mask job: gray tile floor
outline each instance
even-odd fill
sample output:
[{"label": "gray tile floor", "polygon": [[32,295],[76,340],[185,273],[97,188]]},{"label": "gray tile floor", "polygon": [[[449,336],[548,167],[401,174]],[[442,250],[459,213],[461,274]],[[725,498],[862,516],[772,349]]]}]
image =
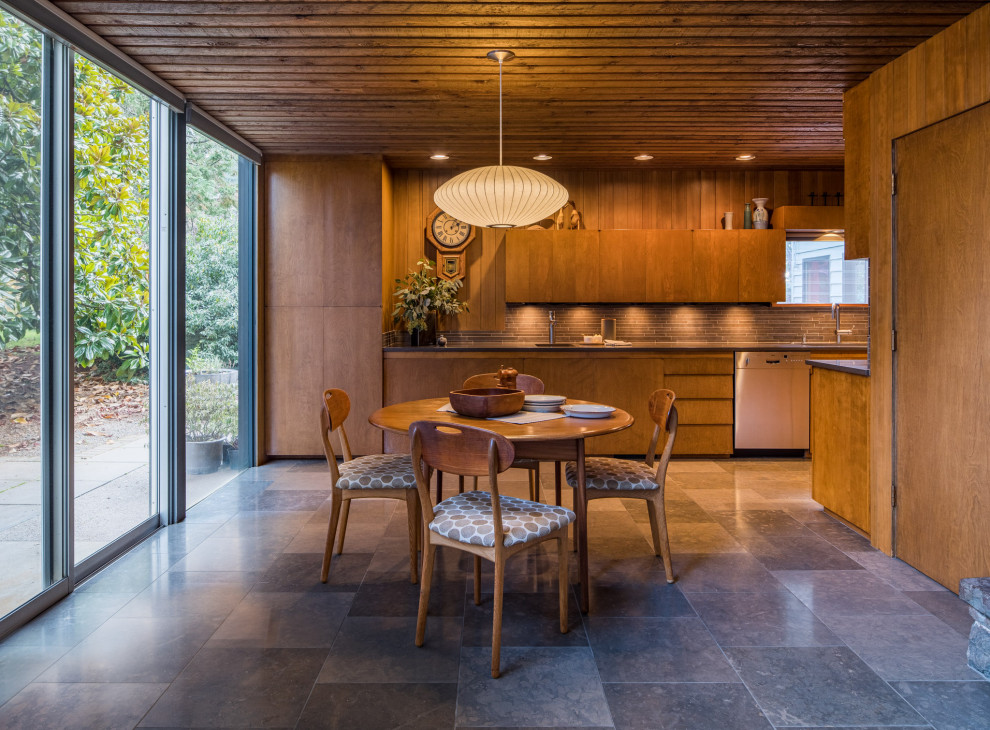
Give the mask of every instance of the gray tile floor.
[{"label": "gray tile floor", "polygon": [[[328,585],[318,581],[327,518],[326,465],[320,462],[280,462],[249,471],[192,509],[186,522],[160,532],[0,645],[0,728],[256,727],[405,728],[535,727],[658,728],[885,727],[990,728],[990,685],[966,667],[968,616],[963,602],[913,569],[872,550],[866,541],[825,515],[810,498],[810,464],[803,461],[681,461],[670,465],[667,504],[677,584],[666,586],[659,560],[652,555],[644,503],[606,499],[592,504],[591,524],[592,609],[582,617],[572,590],[570,633],[561,635],[556,626],[556,559],[549,546],[511,561],[505,603],[501,680],[490,679],[491,593],[476,607],[470,597],[469,562],[457,553],[439,552],[425,647],[413,646],[418,587],[409,583],[405,513],[389,501],[369,500],[353,504],[345,554],[335,559]],[[526,476],[509,472],[505,491],[523,496]]]}]

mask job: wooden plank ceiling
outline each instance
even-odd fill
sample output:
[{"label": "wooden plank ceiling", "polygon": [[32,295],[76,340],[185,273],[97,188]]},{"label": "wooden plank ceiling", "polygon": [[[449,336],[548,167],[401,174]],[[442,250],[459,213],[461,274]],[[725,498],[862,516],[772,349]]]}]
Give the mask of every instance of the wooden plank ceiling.
[{"label": "wooden plank ceiling", "polygon": [[[491,48],[508,48],[519,57],[505,67],[505,163],[533,165],[532,155],[551,154],[553,166],[737,166],[736,154],[755,153],[757,167],[824,167],[842,165],[842,93],[881,66],[981,6],[983,2],[880,2],[852,0],[609,2],[345,1],[341,2],[56,0],[57,5],[187,94],[190,99],[269,153],[383,154],[393,167],[466,166],[497,163],[497,65],[484,57]],[[449,163],[430,163],[429,154],[449,153]],[[654,154],[652,162],[634,163],[634,154]]]}]

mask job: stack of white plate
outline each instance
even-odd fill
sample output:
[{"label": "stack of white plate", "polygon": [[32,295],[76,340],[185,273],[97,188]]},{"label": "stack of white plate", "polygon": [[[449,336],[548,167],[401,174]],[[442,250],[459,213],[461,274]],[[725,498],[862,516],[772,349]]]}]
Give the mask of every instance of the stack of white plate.
[{"label": "stack of white plate", "polygon": [[524,404],[522,410],[526,411],[550,413],[559,411],[561,406],[565,403],[566,399],[564,396],[546,395],[525,395]]}]

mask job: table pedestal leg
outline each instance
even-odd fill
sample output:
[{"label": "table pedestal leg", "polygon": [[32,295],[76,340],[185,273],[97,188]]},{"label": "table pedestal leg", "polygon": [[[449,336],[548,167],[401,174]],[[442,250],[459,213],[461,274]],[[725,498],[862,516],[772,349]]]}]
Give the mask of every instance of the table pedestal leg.
[{"label": "table pedestal leg", "polygon": [[589,610],[590,598],[589,575],[589,560],[587,538],[587,509],[585,463],[585,445],[584,440],[580,438],[577,442],[577,487],[574,497],[574,506],[577,519],[577,529],[580,585],[580,603],[581,611],[586,614]]}]

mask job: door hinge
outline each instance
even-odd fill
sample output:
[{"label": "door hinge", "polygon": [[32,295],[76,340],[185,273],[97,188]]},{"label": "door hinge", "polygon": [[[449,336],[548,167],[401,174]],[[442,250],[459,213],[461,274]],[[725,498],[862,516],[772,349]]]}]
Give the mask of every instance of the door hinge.
[{"label": "door hinge", "polygon": [[896,330],[892,330],[891,333],[891,348],[892,352],[897,350],[896,349]]},{"label": "door hinge", "polygon": [[891,508],[896,507],[897,503],[897,489],[896,484],[892,482],[891,487]]}]

